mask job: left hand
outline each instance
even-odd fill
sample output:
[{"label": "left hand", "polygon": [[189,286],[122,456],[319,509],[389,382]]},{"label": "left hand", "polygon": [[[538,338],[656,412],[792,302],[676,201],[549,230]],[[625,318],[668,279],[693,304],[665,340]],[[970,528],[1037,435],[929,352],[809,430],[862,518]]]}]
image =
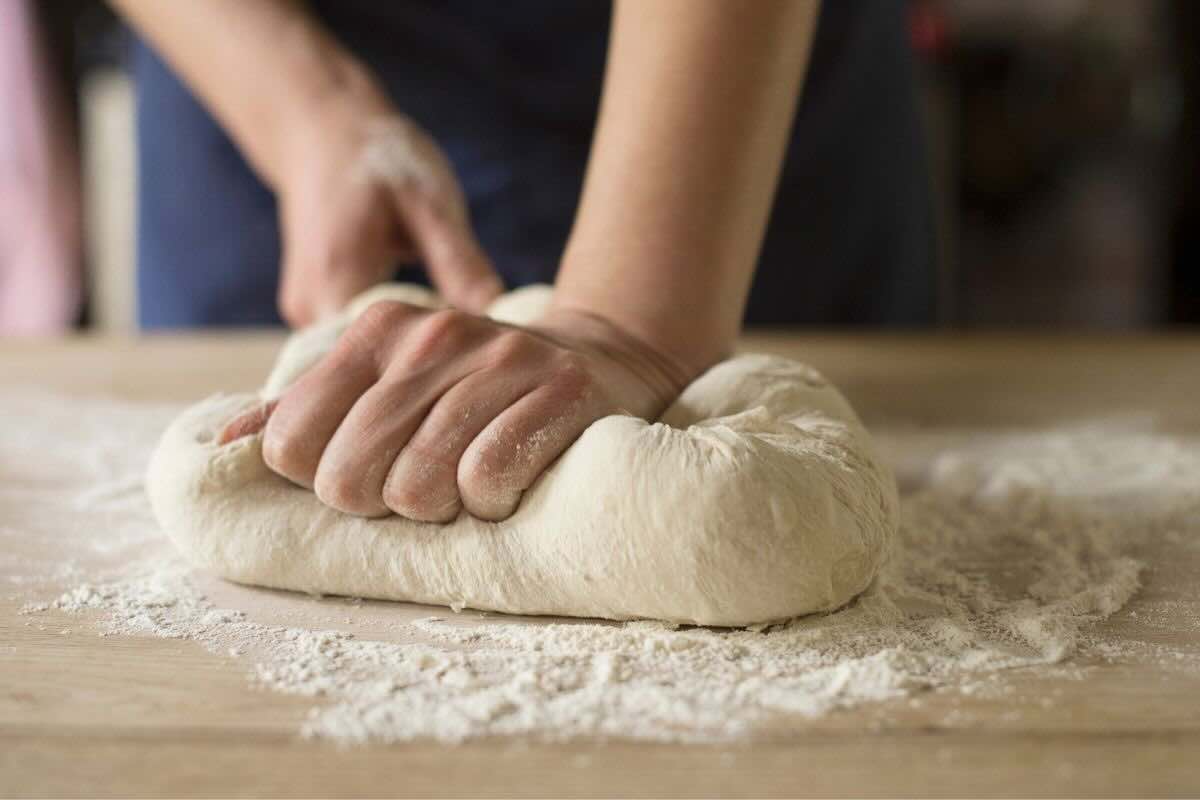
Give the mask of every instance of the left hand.
[{"label": "left hand", "polygon": [[284,318],[293,326],[304,326],[340,310],[353,297],[388,278],[399,262],[423,261],[434,286],[452,305],[481,311],[504,287],[474,234],[463,190],[447,157],[431,136],[409,118],[395,111],[386,98],[339,101],[313,124],[292,131],[281,179],[277,181],[283,249],[279,303]]},{"label": "left hand", "polygon": [[454,309],[431,310],[385,300],[369,307],[345,332],[333,350],[286,391],[273,407],[252,409],[230,423],[221,436],[222,444],[265,428],[262,457],[275,472],[314,491],[325,504],[354,515],[373,517],[396,513],[418,521],[447,522],[463,509],[484,520],[501,520],[513,514],[524,491],[594,420],[617,412],[654,420],[693,377],[693,372],[602,318],[571,309],[553,309],[534,326],[519,328]]}]

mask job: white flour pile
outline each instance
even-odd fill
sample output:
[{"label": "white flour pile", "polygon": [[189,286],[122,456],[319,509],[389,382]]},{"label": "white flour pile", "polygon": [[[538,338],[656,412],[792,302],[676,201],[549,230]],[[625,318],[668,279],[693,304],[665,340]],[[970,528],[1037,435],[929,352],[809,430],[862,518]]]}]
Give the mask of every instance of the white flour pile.
[{"label": "white flour pile", "polygon": [[[11,393],[0,400],[0,590],[23,603],[28,625],[57,610],[99,612],[103,632],[191,639],[211,651],[244,661],[256,685],[314,698],[303,734],[347,743],[431,738],[453,742],[479,737],[516,735],[556,740],[586,737],[715,742],[802,729],[807,720],[835,709],[927,691],[1002,692],[1003,670],[1094,662],[1137,654],[1194,670],[1196,655],[1097,635],[1094,624],[1119,610],[1138,591],[1146,552],[1194,551],[1200,541],[1200,445],[1118,424],[983,438],[917,432],[881,438],[907,485],[924,484],[906,496],[900,544],[875,587],[847,609],[764,631],[677,629],[654,623],[545,625],[447,610],[414,622],[410,609],[333,598],[318,602],[271,593],[228,592],[297,607],[291,627],[273,623],[261,602],[223,609],[209,599],[157,531],[142,492],[142,474],[151,446],[174,409]],[[388,622],[364,638],[343,629],[367,610]]]}]

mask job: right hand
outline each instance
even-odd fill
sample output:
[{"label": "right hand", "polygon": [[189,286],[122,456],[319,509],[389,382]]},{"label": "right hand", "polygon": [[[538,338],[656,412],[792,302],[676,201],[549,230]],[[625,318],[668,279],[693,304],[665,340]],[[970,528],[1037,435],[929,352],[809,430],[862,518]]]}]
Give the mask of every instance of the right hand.
[{"label": "right hand", "polygon": [[291,326],[303,326],[340,310],[352,297],[390,277],[397,263],[422,260],[436,289],[451,305],[480,313],[504,286],[475,237],[461,187],[446,156],[428,133],[379,98],[368,104],[360,100],[332,110],[296,133],[277,186],[284,261],[278,299],[281,312]]},{"label": "right hand", "polygon": [[227,424],[218,441],[222,444],[263,431],[262,458],[274,472],[313,491],[323,503],[346,513],[368,517],[397,513],[414,520],[441,523],[455,519],[463,509],[479,519],[502,520],[513,514],[524,492],[595,420],[620,412],[653,421],[697,373],[600,316],[567,308],[552,308],[531,326],[517,327],[453,309],[427,309],[385,300],[370,306],[343,334],[334,348],[271,404],[252,408]]}]

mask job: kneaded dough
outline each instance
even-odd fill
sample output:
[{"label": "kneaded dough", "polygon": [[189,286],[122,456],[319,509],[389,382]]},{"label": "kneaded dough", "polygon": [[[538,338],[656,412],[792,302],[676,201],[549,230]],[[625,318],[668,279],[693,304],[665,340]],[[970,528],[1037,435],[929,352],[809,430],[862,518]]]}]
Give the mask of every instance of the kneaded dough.
[{"label": "kneaded dough", "polygon": [[[438,298],[416,286],[379,287],[351,304],[342,315],[291,337],[260,395],[216,395],[186,410],[166,431],[149,465],[148,488],[155,515],[180,550],[196,565],[235,582],[307,592],[405,601],[515,613],[622,619],[643,618],[718,626],[745,626],[838,608],[869,586],[887,552],[899,519],[895,483],[848,404],[813,368],[785,358],[745,354],[717,364],[690,385],[656,423],[617,414],[595,421],[526,493],[513,517],[495,524],[463,514],[445,526],[400,518],[364,519],[340,513],[265,467],[260,435],[217,446],[219,431],[235,414],[264,398],[277,395],[334,344],[341,331],[370,303],[385,297],[436,306]],[[538,286],[497,299],[490,314],[509,323],[533,318],[549,297],[548,288]]]}]

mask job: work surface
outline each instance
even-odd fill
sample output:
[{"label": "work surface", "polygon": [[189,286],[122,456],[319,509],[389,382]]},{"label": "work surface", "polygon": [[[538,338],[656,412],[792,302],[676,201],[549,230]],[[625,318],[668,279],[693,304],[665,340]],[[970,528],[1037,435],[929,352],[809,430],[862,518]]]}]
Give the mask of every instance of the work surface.
[{"label": "work surface", "polygon": [[[26,599],[0,573],[0,794],[7,795],[773,795],[1197,795],[1200,784],[1200,671],[1135,658],[1090,665],[1083,681],[1016,675],[1011,697],[931,698],[919,705],[887,700],[827,715],[799,728],[747,746],[686,746],[611,742],[544,745],[501,740],[453,746],[421,743],[348,748],[301,740],[295,731],[313,701],[251,688],[238,664],[189,642],[150,637],[82,635],[81,618],[51,609],[32,624],[19,612]],[[1125,417],[1171,435],[1200,435],[1200,338],[1125,339],[991,336],[979,338],[757,335],[746,339],[744,349],[782,353],[812,363],[842,388],[872,430],[1002,431]],[[255,335],[17,344],[0,346],[0,392],[30,385],[135,400],[188,401],[217,390],[252,389],[259,383],[280,342],[274,335]],[[1132,639],[1166,646],[1200,660],[1200,550],[1170,564],[1151,564],[1140,594],[1102,625]],[[918,472],[900,471],[902,486]]]}]

